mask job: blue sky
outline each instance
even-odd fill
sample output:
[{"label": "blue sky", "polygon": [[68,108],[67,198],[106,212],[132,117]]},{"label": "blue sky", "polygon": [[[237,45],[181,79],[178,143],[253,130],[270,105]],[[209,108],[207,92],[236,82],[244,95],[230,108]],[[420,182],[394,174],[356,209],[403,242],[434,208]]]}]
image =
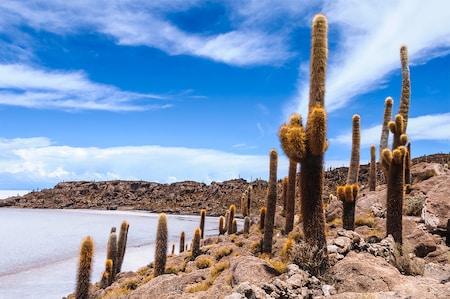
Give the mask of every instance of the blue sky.
[{"label": "blue sky", "polygon": [[320,11],[327,16],[329,24],[329,54],[326,101],[329,147],[325,157],[326,167],[347,165],[350,159],[352,114],[361,115],[361,163],[368,163],[370,144],[379,144],[385,97],[394,98],[394,112],[398,111],[401,83],[399,48],[406,44],[409,52],[412,94],[408,132],[412,145],[412,157],[441,152],[450,153],[450,3],[446,1],[352,1],[200,1],[192,0],[138,1],[13,1],[3,0],[0,5],[0,189],[34,189],[51,188],[60,181],[121,179],[155,181],[163,183],[192,180],[208,183],[241,177],[248,180],[268,178],[269,150],[276,147],[279,153],[279,178],[287,175],[287,159],[281,150],[277,134],[279,128],[294,111],[306,115],[308,87],[311,19]]}]

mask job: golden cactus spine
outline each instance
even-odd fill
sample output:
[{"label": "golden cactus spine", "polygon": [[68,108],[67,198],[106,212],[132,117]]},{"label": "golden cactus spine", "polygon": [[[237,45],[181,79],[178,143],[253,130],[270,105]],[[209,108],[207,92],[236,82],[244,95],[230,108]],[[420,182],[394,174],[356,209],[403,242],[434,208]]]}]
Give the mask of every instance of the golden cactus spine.
[{"label": "golden cactus spine", "polygon": [[301,164],[300,179],[301,210],[305,240],[309,244],[325,251],[324,261],[314,275],[328,270],[328,263],[326,251],[325,221],[324,217],[322,196],[323,190],[323,156],[327,148],[326,133],[326,113],[324,109],[325,80],[328,48],[327,47],[327,20],[324,15],[318,14],[313,18],[310,78],[310,90],[308,120],[305,129],[303,129],[300,116],[294,113],[291,117],[289,125],[284,124],[280,129],[279,135],[282,147],[288,157]]},{"label": "golden cactus spine", "polygon": [[80,248],[79,257],[79,261],[76,290],[75,294],[77,299],[87,299],[89,295],[90,276],[91,276],[92,267],[94,251],[94,243],[92,238],[89,236],[83,240]]},{"label": "golden cactus spine", "polygon": [[185,248],[185,233],[183,230],[180,235],[179,253],[180,253],[184,252]]},{"label": "golden cactus spine", "polygon": [[229,210],[228,222],[227,229],[228,230],[227,232],[228,234],[232,234],[233,232],[233,222],[236,211],[236,208],[234,204],[231,204]]},{"label": "golden cactus spine", "polygon": [[272,243],[274,222],[276,210],[277,188],[277,174],[278,158],[278,154],[275,149],[271,149],[270,154],[270,164],[269,179],[267,199],[266,206],[266,211],[264,229],[264,235],[262,245],[262,253],[272,253]]},{"label": "golden cactus spine", "polygon": [[108,240],[107,249],[107,259],[109,259],[113,261],[112,272],[110,278],[111,284],[115,279],[115,277],[117,273],[116,270],[117,265],[118,261],[118,256],[117,237],[115,228],[113,229],[112,229]]},{"label": "golden cactus spine", "polygon": [[295,196],[297,168],[297,162],[289,158],[289,166],[287,184],[286,204],[285,211],[285,234],[289,234],[293,230],[295,211]]},{"label": "golden cactus spine", "polygon": [[168,241],[167,216],[162,212],[159,217],[158,222],[156,238],[156,243],[154,261],[154,277],[164,274],[167,257]]},{"label": "golden cactus spine", "polygon": [[129,225],[126,221],[122,221],[119,234],[118,243],[118,256],[116,268],[116,273],[120,273],[121,271],[122,266],[125,254],[127,241],[128,235]]},{"label": "golden cactus spine", "polygon": [[370,148],[370,153],[371,159],[369,171],[369,190],[371,191],[375,191],[376,187],[377,177],[376,178],[377,173],[376,154],[376,146],[372,144]]},{"label": "golden cactus spine", "polygon": [[200,222],[201,236],[202,240],[204,237],[205,220],[206,218],[206,210],[204,209],[203,208],[200,212]]}]

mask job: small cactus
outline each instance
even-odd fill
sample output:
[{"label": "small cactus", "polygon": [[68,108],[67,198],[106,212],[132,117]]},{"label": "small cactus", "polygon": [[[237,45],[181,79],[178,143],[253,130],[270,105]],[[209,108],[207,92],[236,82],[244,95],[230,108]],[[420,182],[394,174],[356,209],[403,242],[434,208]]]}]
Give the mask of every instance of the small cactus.
[{"label": "small cactus", "polygon": [[234,219],[232,225],[232,232],[233,234],[237,233],[237,219]]},{"label": "small cactus", "polygon": [[87,299],[89,295],[89,291],[90,279],[92,267],[94,251],[94,243],[92,238],[88,236],[82,242],[79,255],[79,261],[76,291],[76,299]]},{"label": "small cactus", "polygon": [[179,252],[180,253],[184,252],[185,248],[185,233],[183,230],[180,235],[180,239]]},{"label": "small cactus", "polygon": [[220,216],[219,219],[219,235],[222,235],[226,233],[227,231],[225,224],[225,218],[224,216]]},{"label": "small cactus", "polygon": [[262,232],[264,229],[265,223],[266,207],[261,207],[260,212],[260,219],[259,228]]},{"label": "small cactus", "polygon": [[244,234],[248,234],[250,229],[250,217],[248,216],[247,215],[244,219],[244,225],[243,232]]},{"label": "small cactus", "polygon": [[156,244],[154,260],[154,277],[164,274],[167,256],[168,239],[167,218],[165,214],[161,213],[158,220],[158,224],[156,238]]},{"label": "small cactus", "polygon": [[[193,261],[197,256],[198,256],[201,254],[200,245],[201,237],[201,233],[200,228],[196,228],[195,232],[194,230],[194,235],[192,243],[192,253],[191,257]],[[232,225],[231,226],[232,228]]]},{"label": "small cactus", "polygon": [[337,191],[337,195],[339,199],[343,202],[343,214],[342,218],[343,224],[343,228],[347,230],[354,230],[355,214],[355,203],[357,196],[359,192],[359,188],[358,184],[347,184],[344,186],[338,186]]},{"label": "small cactus", "polygon": [[286,204],[285,211],[285,234],[289,234],[293,229],[295,213],[295,193],[296,185],[297,167],[298,163],[291,159],[289,161],[289,168],[287,184]]},{"label": "small cactus", "polygon": [[229,212],[228,223],[227,227],[228,231],[228,234],[232,234],[233,232],[233,222],[236,210],[236,208],[234,204],[232,204],[231,206],[230,204]]},{"label": "small cactus", "polygon": [[377,173],[376,156],[376,146],[372,144],[370,148],[370,152],[371,158],[369,173],[369,190],[371,191],[375,191],[376,187],[377,177],[376,178]]},{"label": "small cactus", "polygon": [[117,275],[116,269],[118,261],[118,251],[117,244],[118,244],[117,240],[117,236],[115,232],[115,227],[113,231],[112,229],[108,240],[107,249],[107,259],[109,259],[113,261],[112,272],[110,278],[111,284],[115,279],[116,273]]},{"label": "small cactus", "polygon": [[120,273],[121,271],[122,266],[126,249],[126,245],[128,236],[129,224],[125,221],[124,220],[121,224],[118,241],[118,255],[116,269],[116,273]]},{"label": "small cactus", "polygon": [[265,217],[264,234],[262,245],[262,253],[272,253],[272,244],[274,221],[276,209],[277,189],[277,174],[278,158],[278,154],[275,149],[271,149],[270,154],[270,162],[269,183],[268,188],[267,203],[266,205],[267,209]]},{"label": "small cactus", "polygon": [[105,271],[103,272],[102,277],[100,282],[100,286],[103,290],[104,289],[111,285],[112,281],[111,279],[112,275],[112,272],[113,262],[111,259],[107,259],[105,265]]},{"label": "small cactus", "polygon": [[204,237],[204,229],[205,225],[206,211],[207,210],[203,209],[200,212],[200,222],[201,236],[202,240]]}]

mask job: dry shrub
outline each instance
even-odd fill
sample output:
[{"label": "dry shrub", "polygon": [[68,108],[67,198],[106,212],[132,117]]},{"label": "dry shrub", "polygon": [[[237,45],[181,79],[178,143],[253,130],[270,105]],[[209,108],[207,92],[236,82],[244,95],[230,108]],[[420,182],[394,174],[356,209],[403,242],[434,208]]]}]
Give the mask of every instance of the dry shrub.
[{"label": "dry shrub", "polygon": [[230,255],[233,251],[233,246],[227,246],[229,247],[224,247],[217,250],[214,255],[217,261],[218,261],[224,257]]},{"label": "dry shrub", "polygon": [[208,290],[213,284],[216,278],[225,270],[229,267],[229,263],[227,262],[220,262],[216,264],[213,267],[210,272],[211,276],[207,279],[200,282],[194,285],[189,287],[186,291],[189,293],[193,293]]},{"label": "dry shrub", "polygon": [[304,242],[300,242],[302,243],[295,244],[291,253],[290,258],[294,264],[298,265],[302,269],[308,271],[310,274],[318,276],[325,274],[328,269],[326,249],[322,248],[318,248],[317,246],[312,246]]},{"label": "dry shrub", "polygon": [[426,180],[432,177],[436,176],[436,172],[433,170],[428,170],[417,174],[414,179],[413,182],[413,184],[417,184],[418,183]]},{"label": "dry shrub", "polygon": [[355,218],[355,225],[356,227],[363,226],[367,226],[371,228],[375,227],[376,223],[375,218],[372,216],[369,216],[365,217],[359,217]]},{"label": "dry shrub", "polygon": [[211,263],[211,259],[208,255],[208,257],[199,257],[195,260],[197,268],[200,269],[204,269],[210,267],[212,262]]},{"label": "dry shrub", "polygon": [[411,216],[420,216],[422,212],[426,198],[426,196],[422,193],[417,193],[410,197],[404,199],[404,210],[406,215]]},{"label": "dry shrub", "polygon": [[410,275],[412,276],[423,275],[425,266],[425,262],[421,259],[418,258],[405,247],[398,244],[396,244],[391,260],[391,264],[397,268],[403,275]]}]

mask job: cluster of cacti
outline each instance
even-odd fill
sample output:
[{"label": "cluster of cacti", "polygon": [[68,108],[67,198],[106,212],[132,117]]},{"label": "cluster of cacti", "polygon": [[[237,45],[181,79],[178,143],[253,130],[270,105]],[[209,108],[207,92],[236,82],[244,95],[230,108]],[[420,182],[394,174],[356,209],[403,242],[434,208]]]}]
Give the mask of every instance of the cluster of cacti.
[{"label": "cluster of cacti", "polygon": [[[318,14],[313,18],[312,36],[309,107],[308,117],[306,128],[303,128],[301,116],[295,113],[291,116],[289,124],[285,124],[280,128],[279,135],[283,150],[288,158],[301,164],[300,181],[301,212],[303,217],[303,229],[306,242],[311,245],[323,249],[324,255],[323,267],[328,268],[326,249],[325,223],[322,198],[324,174],[323,168],[324,154],[327,148],[326,133],[326,115],[324,101],[326,69],[328,52],[327,43],[327,20],[324,15]],[[317,269],[314,274],[325,271],[327,269]]]},{"label": "cluster of cacti", "polygon": [[377,172],[376,153],[376,146],[372,144],[370,148],[370,154],[371,158],[369,172],[369,190],[371,191],[375,191],[376,187],[377,179]]},{"label": "cluster of cacti", "polygon": [[287,189],[285,209],[285,234],[288,234],[293,230],[295,211],[295,193],[296,185],[297,167],[298,163],[292,159],[289,159],[289,167],[287,183]]},{"label": "cluster of cacti", "polygon": [[410,102],[410,84],[407,49],[406,46],[401,46],[400,53],[402,68],[402,84],[401,99],[398,113],[393,120],[388,123],[388,127],[393,136],[392,150],[385,148],[381,149],[381,164],[386,177],[387,185],[387,200],[386,223],[386,235],[391,234],[396,243],[402,244],[402,222],[403,202],[405,178],[405,169],[409,167],[409,151],[405,146],[408,140],[406,132]]},{"label": "cluster of cacti", "polygon": [[92,238],[88,236],[82,242],[79,254],[79,264],[78,269],[77,282],[75,294],[77,299],[87,299],[89,294],[89,289],[91,272],[92,268],[94,251],[94,243]]},{"label": "cluster of cacti", "polygon": [[206,216],[206,210],[204,209],[203,208],[200,212],[200,223],[201,237],[203,240],[204,236],[204,231]]},{"label": "cluster of cacti", "polygon": [[277,174],[278,158],[278,154],[275,149],[271,149],[270,154],[270,164],[269,179],[267,199],[266,207],[266,211],[264,225],[264,233],[262,245],[262,253],[272,253],[272,243],[274,222],[276,210],[277,190]]},{"label": "cluster of cacti", "polygon": [[165,214],[161,213],[159,217],[158,222],[156,238],[156,245],[154,259],[154,272],[153,276],[156,277],[160,275],[164,274],[167,256],[168,242],[168,237],[167,218]]}]

